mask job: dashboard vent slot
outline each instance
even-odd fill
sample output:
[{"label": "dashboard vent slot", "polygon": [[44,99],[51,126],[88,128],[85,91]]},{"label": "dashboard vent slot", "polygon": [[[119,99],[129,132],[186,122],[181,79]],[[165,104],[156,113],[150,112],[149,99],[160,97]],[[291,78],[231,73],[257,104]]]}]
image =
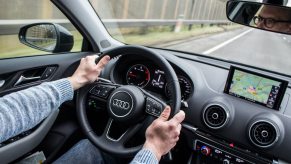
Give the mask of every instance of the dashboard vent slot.
[{"label": "dashboard vent slot", "polygon": [[224,108],[219,105],[210,105],[212,106],[208,106],[205,110],[203,116],[204,123],[210,128],[214,129],[218,129],[224,127],[226,124],[229,118],[229,114]]},{"label": "dashboard vent slot", "polygon": [[260,147],[264,148],[272,146],[278,139],[278,135],[277,131],[278,131],[274,125],[268,122],[264,121],[258,121],[251,126],[250,131],[249,133],[251,142],[257,146]]}]

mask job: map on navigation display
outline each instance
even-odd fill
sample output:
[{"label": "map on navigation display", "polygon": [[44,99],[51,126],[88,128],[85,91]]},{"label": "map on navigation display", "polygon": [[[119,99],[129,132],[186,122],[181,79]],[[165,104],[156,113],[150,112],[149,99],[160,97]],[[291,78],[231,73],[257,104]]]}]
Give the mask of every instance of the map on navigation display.
[{"label": "map on navigation display", "polygon": [[229,93],[238,97],[243,97],[249,100],[265,104],[268,107],[273,108],[274,105],[278,96],[279,90],[280,90],[281,82],[274,80],[266,78],[239,70],[235,70],[234,72],[229,90]]}]

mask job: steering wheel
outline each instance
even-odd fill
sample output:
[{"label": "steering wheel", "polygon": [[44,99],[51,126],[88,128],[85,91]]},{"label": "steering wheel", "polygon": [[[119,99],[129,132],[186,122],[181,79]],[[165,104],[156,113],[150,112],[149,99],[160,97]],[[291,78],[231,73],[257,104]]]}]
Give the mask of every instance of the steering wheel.
[{"label": "steering wheel", "polygon": [[[142,145],[128,148],[125,145],[143,125],[143,118],[151,116],[159,116],[167,104],[155,96],[136,86],[130,85],[122,85],[106,82],[97,81],[80,89],[77,93],[77,115],[81,125],[82,129],[93,144],[104,151],[105,151],[117,156],[126,157],[134,156],[142,147]],[[180,110],[181,98],[181,93],[178,79],[174,70],[165,58],[159,54],[145,47],[139,46],[121,46],[103,53],[96,61],[97,64],[105,55],[109,55],[111,59],[120,56],[130,54],[139,55],[155,62],[165,73],[166,80],[170,94],[170,99],[169,104],[171,108],[170,118]],[[105,100],[107,104],[107,110],[109,114],[109,118],[107,124],[103,133],[99,136],[94,132],[88,120],[86,110],[86,99],[90,94],[95,96],[99,99]],[[130,126],[118,139],[113,139],[108,134],[110,130],[112,122],[116,122],[119,124],[125,124]]]}]

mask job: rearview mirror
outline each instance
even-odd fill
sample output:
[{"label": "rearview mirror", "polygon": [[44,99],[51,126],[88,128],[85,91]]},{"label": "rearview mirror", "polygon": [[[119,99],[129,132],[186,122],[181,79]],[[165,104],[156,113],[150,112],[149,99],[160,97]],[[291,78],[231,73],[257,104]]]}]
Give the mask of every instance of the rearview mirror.
[{"label": "rearview mirror", "polygon": [[21,28],[19,34],[19,38],[20,42],[30,47],[40,50],[54,53],[57,52],[68,52],[72,49],[74,42],[73,36],[68,30],[61,26],[57,24],[49,23],[38,23],[36,24],[32,24],[25,26]]},{"label": "rearview mirror", "polygon": [[291,8],[289,7],[284,6],[280,6],[277,4],[252,2],[244,1],[228,1],[227,4],[227,16],[230,21],[247,26],[274,32],[277,32],[287,34],[291,34]]}]

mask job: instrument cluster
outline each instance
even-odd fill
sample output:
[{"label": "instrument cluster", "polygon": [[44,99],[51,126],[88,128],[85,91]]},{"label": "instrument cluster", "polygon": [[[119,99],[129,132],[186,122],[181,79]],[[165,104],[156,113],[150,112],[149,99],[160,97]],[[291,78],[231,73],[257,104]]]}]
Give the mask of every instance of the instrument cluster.
[{"label": "instrument cluster", "polygon": [[[139,86],[140,87],[157,93],[161,93],[165,95],[168,99],[170,96],[170,92],[168,91],[167,84],[164,71],[156,67],[152,67],[152,65],[140,64],[134,64],[130,66],[126,72],[125,79],[126,84],[131,85]],[[191,95],[193,91],[193,86],[190,80],[184,75],[182,75],[176,72],[177,74],[180,85],[181,91],[181,96],[182,100],[188,100]]]}]

